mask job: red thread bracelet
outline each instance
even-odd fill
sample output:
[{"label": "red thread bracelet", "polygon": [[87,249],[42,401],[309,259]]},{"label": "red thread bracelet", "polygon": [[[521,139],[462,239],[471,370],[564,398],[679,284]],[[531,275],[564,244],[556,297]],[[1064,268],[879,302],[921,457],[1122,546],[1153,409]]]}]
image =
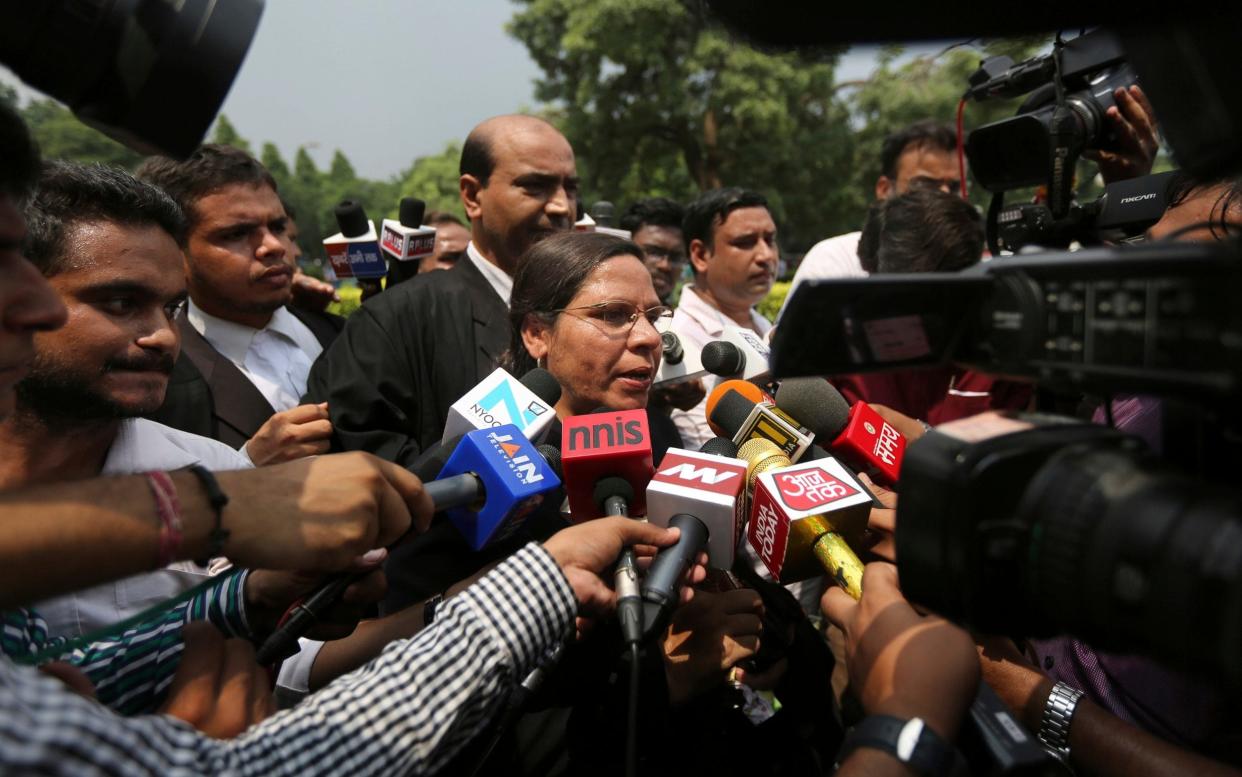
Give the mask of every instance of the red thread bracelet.
[{"label": "red thread bracelet", "polygon": [[183,529],[181,517],[181,509],[175,485],[168,473],[160,471],[144,473],[155,500],[156,512],[161,524],[158,547],[157,568],[165,567],[177,560],[183,537]]}]

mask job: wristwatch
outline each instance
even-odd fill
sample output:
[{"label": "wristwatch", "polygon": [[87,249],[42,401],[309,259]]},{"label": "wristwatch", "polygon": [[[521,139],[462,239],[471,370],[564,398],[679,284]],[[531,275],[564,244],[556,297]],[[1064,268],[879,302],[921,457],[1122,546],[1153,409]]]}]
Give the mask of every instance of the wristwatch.
[{"label": "wristwatch", "polygon": [[862,720],[848,735],[838,758],[838,767],[855,750],[863,747],[877,749],[887,753],[919,774],[928,777],[940,777],[953,774],[961,758],[956,749],[939,736],[918,717],[907,720],[887,715],[871,715]]},{"label": "wristwatch", "polygon": [[430,626],[434,620],[436,611],[444,599],[443,593],[437,593],[424,602],[423,611],[423,627]]},{"label": "wristwatch", "polygon": [[1072,718],[1083,692],[1062,682],[1057,682],[1050,693],[1045,705],[1037,736],[1046,751],[1063,762],[1067,761],[1070,752],[1069,741],[1069,731]]}]

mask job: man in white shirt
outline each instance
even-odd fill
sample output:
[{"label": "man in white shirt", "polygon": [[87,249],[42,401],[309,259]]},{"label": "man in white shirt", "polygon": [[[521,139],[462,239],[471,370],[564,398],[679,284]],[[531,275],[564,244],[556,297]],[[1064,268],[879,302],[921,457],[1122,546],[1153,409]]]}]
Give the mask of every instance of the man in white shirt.
[{"label": "man in white shirt", "polygon": [[[749,329],[765,337],[772,326],[753,306],[765,297],[771,288],[779,259],[776,237],[776,227],[762,195],[738,188],[726,188],[707,192],[687,207],[683,230],[687,252],[694,274],[694,284],[684,287],[671,326],[686,346],[701,349],[709,342],[720,339],[726,324]],[[696,449],[715,436],[707,425],[705,399],[688,411],[673,410],[671,414],[686,448]],[[708,387],[708,394],[718,381]]]},{"label": "man in white shirt", "polygon": [[209,436],[243,450],[255,464],[269,464],[327,451],[331,428],[326,407],[301,403],[311,365],[343,325],[336,317],[290,308],[295,267],[285,234],[289,221],[271,175],[249,154],[228,146],[205,145],[183,162],[154,156],[143,163],[136,175],[164,189],[182,207],[188,221],[185,266],[189,303],[179,327],[183,338],[182,355],[164,404],[152,417],[171,426]]},{"label": "man in white shirt", "polygon": [[[885,137],[881,152],[881,174],[875,182],[875,200],[883,200],[913,189],[938,189],[951,193],[960,190],[960,175],[956,155],[956,135],[951,127],[924,119]],[[866,277],[870,272],[861,265],[858,255],[858,244],[862,232],[855,231],[821,241],[807,252],[793,278],[786,301],[792,298],[794,290],[805,280]]]}]

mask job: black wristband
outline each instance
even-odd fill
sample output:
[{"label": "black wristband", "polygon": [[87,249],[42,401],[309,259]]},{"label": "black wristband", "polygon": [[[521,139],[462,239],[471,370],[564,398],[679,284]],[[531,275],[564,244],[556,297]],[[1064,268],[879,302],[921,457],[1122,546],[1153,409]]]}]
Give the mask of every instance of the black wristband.
[{"label": "black wristband", "polygon": [[907,720],[885,715],[871,715],[861,721],[847,736],[838,759],[838,766],[856,749],[865,747],[881,750],[925,777],[941,777],[954,773],[960,759],[955,749],[927,726],[921,718]]},{"label": "black wristband", "polygon": [[223,552],[223,547],[231,532],[222,526],[222,513],[224,508],[229,502],[229,498],[222,490],[214,474],[200,465],[195,464],[187,468],[201,483],[207,496],[209,504],[215,513],[215,521],[214,526],[208,536],[208,547],[205,557],[195,562],[205,567],[212,558],[221,556]]},{"label": "black wristband", "polygon": [[423,607],[423,624],[424,628],[431,625],[434,621],[436,611],[444,599],[443,593],[438,593],[426,600]]}]

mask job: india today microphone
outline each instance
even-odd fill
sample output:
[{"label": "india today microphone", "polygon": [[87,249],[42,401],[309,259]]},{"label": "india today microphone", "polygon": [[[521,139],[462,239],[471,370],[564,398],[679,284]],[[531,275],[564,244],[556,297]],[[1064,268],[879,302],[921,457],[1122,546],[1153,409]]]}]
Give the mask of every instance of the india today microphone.
[{"label": "india today microphone", "polygon": [[784,380],[776,395],[777,407],[809,427],[818,441],[855,470],[865,472],[883,485],[893,486],[897,483],[906,444],[905,438],[864,401],[850,406],[839,392],[822,378],[799,378]]},{"label": "india today microphone", "polygon": [[804,580],[827,574],[855,599],[860,598],[863,566],[847,541],[860,539],[866,527],[873,499],[866,488],[837,459],[825,458],[795,465],[768,469],[755,477],[748,537],[751,546],[775,579],[783,584]]},{"label": "india today microphone", "polygon": [[380,247],[388,258],[394,261],[407,262],[417,262],[434,253],[435,249],[436,230],[432,227],[422,225],[422,220],[425,214],[425,204],[421,199],[406,197],[401,200],[399,208],[399,220],[383,219],[381,227]]},{"label": "india today microphone", "polygon": [[722,436],[727,436],[740,446],[752,438],[760,437],[771,441],[793,461],[798,461],[814,442],[814,434],[778,408],[765,402],[755,403],[737,391],[723,384],[713,391],[713,395],[720,392],[712,404],[712,412],[709,418],[713,427],[721,430]]},{"label": "india today microphone", "polygon": [[343,200],[334,210],[340,232],[323,239],[323,245],[337,278],[382,278],[387,272],[387,264],[381,252],[374,224],[367,217],[360,203],[352,200]]},{"label": "india today microphone", "polygon": [[554,407],[561,395],[561,386],[549,372],[541,368],[535,368],[527,372],[519,381],[502,368],[498,368],[450,406],[442,437],[442,443],[469,431],[511,424],[518,427],[527,438],[537,443],[542,441],[551,423],[556,417]]},{"label": "india today microphone", "polygon": [[591,414],[574,416],[565,419],[562,426],[561,463],[572,519],[576,522],[602,517],[604,513],[594,496],[596,485],[603,478],[613,476],[625,480],[634,492],[628,506],[629,514],[641,516],[646,514],[645,491],[653,473],[653,457],[646,410],[612,411],[602,410]]}]

